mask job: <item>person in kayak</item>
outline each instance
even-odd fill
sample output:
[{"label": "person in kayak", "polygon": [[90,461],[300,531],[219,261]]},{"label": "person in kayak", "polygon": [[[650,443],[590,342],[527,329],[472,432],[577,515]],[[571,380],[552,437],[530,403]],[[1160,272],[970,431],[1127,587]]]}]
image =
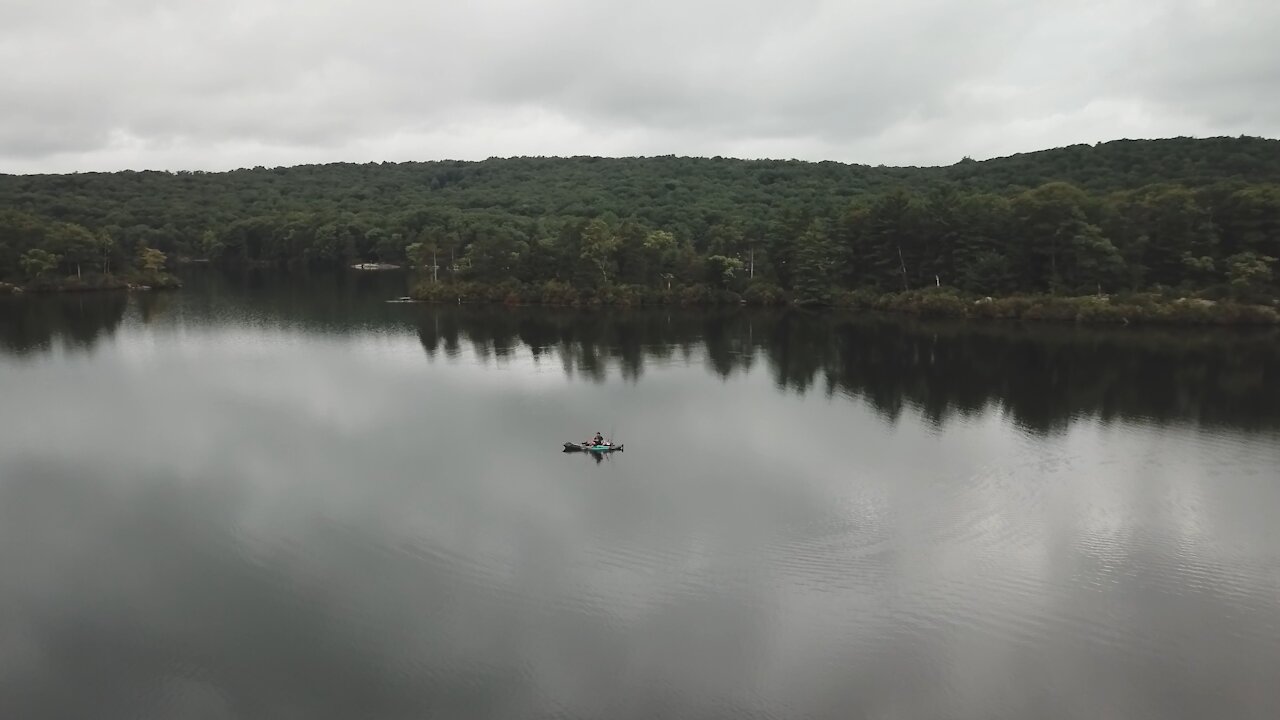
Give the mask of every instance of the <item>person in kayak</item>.
[{"label": "person in kayak", "polygon": [[598,430],[595,436],[592,441],[592,445],[599,446],[605,445],[604,439],[601,433]]}]

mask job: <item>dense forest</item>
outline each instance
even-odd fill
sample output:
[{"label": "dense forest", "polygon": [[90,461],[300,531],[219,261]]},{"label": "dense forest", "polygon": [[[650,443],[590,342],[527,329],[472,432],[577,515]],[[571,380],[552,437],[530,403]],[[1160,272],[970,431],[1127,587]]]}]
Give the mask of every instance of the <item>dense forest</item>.
[{"label": "dense forest", "polygon": [[1063,296],[1152,295],[1273,304],[1278,291],[1273,267],[1280,254],[1280,141],[1245,137],[1132,141],[1075,146],[978,162],[967,158],[947,167],[899,168],[812,162],[710,158],[515,158],[468,162],[337,164],[223,172],[129,172],[58,175],[0,175],[0,280],[29,284],[184,260],[199,259],[221,264],[339,266],[360,262],[407,264],[424,269],[423,298],[480,295],[496,300],[633,302],[738,298],[760,302],[840,303],[889,293],[950,292],[963,297],[1034,295]]}]

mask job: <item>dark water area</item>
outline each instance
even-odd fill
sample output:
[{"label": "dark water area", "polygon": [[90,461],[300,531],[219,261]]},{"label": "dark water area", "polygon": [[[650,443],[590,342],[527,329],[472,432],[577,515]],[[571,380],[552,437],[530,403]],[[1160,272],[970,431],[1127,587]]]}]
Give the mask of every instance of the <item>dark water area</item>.
[{"label": "dark water area", "polygon": [[[851,314],[668,309],[617,311],[386,303],[408,292],[402,273],[231,274],[189,271],[182,292],[0,298],[0,717],[401,718],[411,717],[986,718],[1276,718],[1280,709],[1280,526],[1280,336],[1276,331],[929,322]],[[626,444],[626,450],[600,459],[559,449],[598,430]]]}]

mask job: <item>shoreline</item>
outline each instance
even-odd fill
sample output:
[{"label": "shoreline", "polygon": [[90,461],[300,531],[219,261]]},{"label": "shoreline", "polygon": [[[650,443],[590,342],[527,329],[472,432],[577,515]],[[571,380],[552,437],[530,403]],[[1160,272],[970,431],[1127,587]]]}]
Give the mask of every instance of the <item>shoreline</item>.
[{"label": "shoreline", "polygon": [[126,292],[164,290],[174,290],[182,287],[182,282],[175,276],[166,273],[159,276],[142,278],[134,276],[129,278],[94,276],[86,279],[72,278],[53,281],[44,280],[22,285],[0,281],[0,295],[12,296],[81,293]]},{"label": "shoreline", "polygon": [[976,320],[1004,320],[1111,325],[1247,325],[1270,326],[1280,324],[1280,310],[1271,305],[1189,297],[1170,298],[1151,293],[1090,296],[1018,295],[1005,297],[969,296],[948,289],[883,293],[856,291],[834,294],[828,303],[798,303],[773,289],[752,294],[751,287],[744,293],[693,286],[663,290],[623,286],[580,291],[554,281],[543,286],[463,284],[420,285],[408,296],[414,303],[595,308],[670,307],[785,307],[815,310],[861,310],[932,319]]}]

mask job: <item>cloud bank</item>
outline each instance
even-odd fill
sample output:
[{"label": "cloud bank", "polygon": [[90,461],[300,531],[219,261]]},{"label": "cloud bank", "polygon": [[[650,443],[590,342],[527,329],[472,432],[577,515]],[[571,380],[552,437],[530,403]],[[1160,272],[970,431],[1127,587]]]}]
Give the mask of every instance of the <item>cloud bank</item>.
[{"label": "cloud bank", "polygon": [[610,0],[485,0],[467,3],[330,0],[170,0],[17,0],[0,7],[0,172],[42,172],[131,169],[209,169],[338,161],[465,159],[518,155],[724,155],[892,164],[950,164],[964,156],[983,157],[1123,137],[1234,135],[1280,136],[1280,5],[1266,0],[1129,0],[1058,3],[1041,0],[904,0],[897,2],[798,0],[786,4],[759,0],[627,3]]}]

